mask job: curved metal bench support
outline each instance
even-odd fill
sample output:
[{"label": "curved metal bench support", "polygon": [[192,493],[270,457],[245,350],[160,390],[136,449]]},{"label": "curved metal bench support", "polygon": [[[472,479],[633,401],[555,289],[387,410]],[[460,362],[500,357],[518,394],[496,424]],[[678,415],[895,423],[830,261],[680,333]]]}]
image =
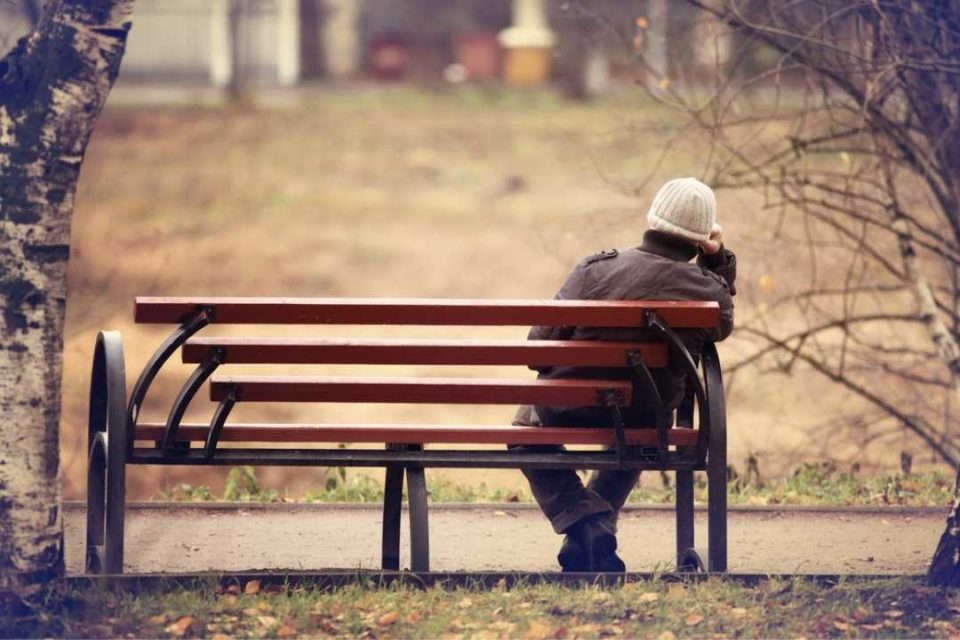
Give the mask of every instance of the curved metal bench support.
[{"label": "curved metal bench support", "polygon": [[135,427],[142,404],[151,384],[159,371],[170,357],[186,340],[211,322],[214,313],[211,308],[199,308],[196,313],[185,320],[157,349],[146,364],[132,390],[127,411],[128,428],[130,432],[130,444],[132,445]]},{"label": "curved metal bench support", "polygon": [[707,456],[707,443],[711,442],[710,433],[711,429],[710,414],[707,407],[707,396],[704,383],[700,376],[697,365],[684,344],[676,334],[656,313],[651,311],[646,314],[645,318],[646,326],[660,334],[667,343],[672,355],[678,358],[679,363],[683,369],[688,383],[693,386],[693,392],[696,399],[701,437],[698,446],[698,462],[703,464]]},{"label": "curved metal bench support", "polygon": [[727,570],[727,457],[725,398],[719,357],[715,345],[709,342],[703,349],[702,358],[707,400],[711,426],[707,464],[708,488],[708,535],[709,545],[708,568],[710,572],[723,572]]},{"label": "curved metal bench support", "polygon": [[161,444],[162,449],[170,450],[175,447],[177,434],[181,421],[186,410],[198,390],[223,361],[224,352],[223,348],[217,348],[198,366],[184,384],[174,401],[166,422],[166,426]]},{"label": "curved metal bench support", "polygon": [[88,427],[88,463],[86,570],[93,573],[120,574],[123,569],[124,539],[125,469],[128,448],[133,444],[127,441],[125,369],[121,335],[114,331],[105,331],[98,334],[95,348],[91,379]]},{"label": "curved metal bench support", "polygon": [[204,449],[204,454],[205,458],[209,459],[214,457],[221,432],[228,417],[233,407],[238,399],[238,395],[236,389],[232,388],[227,392],[218,406],[211,420],[211,424],[207,436]]}]

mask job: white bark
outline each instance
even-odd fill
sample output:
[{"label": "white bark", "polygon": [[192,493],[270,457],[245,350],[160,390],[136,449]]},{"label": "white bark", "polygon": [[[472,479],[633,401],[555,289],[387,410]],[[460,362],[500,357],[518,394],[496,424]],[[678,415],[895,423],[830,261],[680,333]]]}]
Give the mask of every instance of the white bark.
[{"label": "white bark", "polygon": [[31,610],[55,591],[63,574],[63,544],[59,488],[59,434],[62,345],[70,223],[77,179],[92,128],[117,74],[126,39],[133,0],[53,0],[33,32],[0,62],[0,316],[0,572],[0,616]]}]

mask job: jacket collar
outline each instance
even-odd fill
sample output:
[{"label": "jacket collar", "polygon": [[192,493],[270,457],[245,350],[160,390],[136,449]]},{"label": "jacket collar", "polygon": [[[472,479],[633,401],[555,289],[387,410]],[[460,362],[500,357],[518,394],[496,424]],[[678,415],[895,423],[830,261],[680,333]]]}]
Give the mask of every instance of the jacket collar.
[{"label": "jacket collar", "polygon": [[656,230],[651,229],[645,232],[639,250],[677,261],[688,262],[696,256],[698,252],[697,247],[691,243],[675,236]]}]

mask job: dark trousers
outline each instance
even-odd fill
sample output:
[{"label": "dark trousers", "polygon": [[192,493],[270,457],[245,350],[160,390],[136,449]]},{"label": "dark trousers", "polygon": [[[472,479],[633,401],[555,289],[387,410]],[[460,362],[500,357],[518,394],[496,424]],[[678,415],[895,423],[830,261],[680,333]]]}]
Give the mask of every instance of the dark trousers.
[{"label": "dark trousers", "polygon": [[[562,533],[582,518],[603,513],[614,529],[618,514],[641,475],[639,470],[608,470],[594,471],[585,486],[576,471],[569,469],[521,469],[529,483],[534,498],[542,511],[550,521],[555,532]],[[540,426],[540,421],[532,407],[520,407],[513,422],[516,425]],[[565,450],[562,446],[540,445],[536,446],[514,446],[510,449],[516,451],[546,453]]]}]

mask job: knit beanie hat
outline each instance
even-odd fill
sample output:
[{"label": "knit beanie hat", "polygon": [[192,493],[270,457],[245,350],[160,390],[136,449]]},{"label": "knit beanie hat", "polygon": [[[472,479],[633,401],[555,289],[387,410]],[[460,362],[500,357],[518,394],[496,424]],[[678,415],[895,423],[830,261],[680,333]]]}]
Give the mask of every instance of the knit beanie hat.
[{"label": "knit beanie hat", "polygon": [[672,179],[662,186],[655,196],[648,213],[648,224],[650,228],[668,233],[696,243],[708,240],[716,215],[716,202],[713,190],[707,185],[693,177]]}]

